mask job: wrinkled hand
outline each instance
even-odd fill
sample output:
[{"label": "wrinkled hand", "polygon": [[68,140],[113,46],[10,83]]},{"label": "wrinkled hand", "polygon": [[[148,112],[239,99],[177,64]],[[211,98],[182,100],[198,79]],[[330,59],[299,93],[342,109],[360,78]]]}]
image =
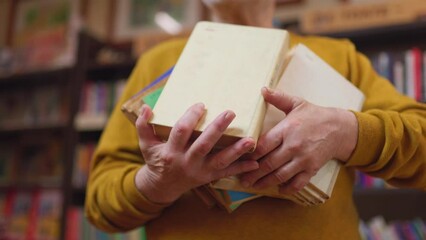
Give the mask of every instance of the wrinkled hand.
[{"label": "wrinkled hand", "polygon": [[152,115],[151,109],[147,105],[143,105],[141,113],[137,120],[136,125],[138,133],[140,149],[146,163],[138,172],[135,177],[136,187],[149,199],[154,202],[163,203],[173,202],[185,192],[195,187],[205,184],[223,177],[234,175],[253,170],[258,168],[258,163],[255,161],[237,161],[242,155],[254,147],[254,140],[250,138],[243,138],[236,143],[222,150],[211,153],[215,144],[235,117],[234,113],[230,111],[226,111],[219,115],[194,142],[190,142],[191,134],[204,113],[204,104],[196,104],[187,110],[185,114],[181,117],[172,129],[169,138],[167,142],[163,142],[155,135],[151,126],[148,122]]},{"label": "wrinkled hand", "polygon": [[350,111],[334,108],[329,108],[317,106],[297,97],[290,96],[274,90],[263,88],[262,93],[266,101],[286,113],[286,117],[274,127],[260,137],[256,150],[247,157],[251,160],[259,160],[259,169],[244,174],[239,178],[244,187],[264,188],[275,185],[280,185],[280,192],[290,194],[294,193],[302,189],[324,164],[331,159],[347,161],[356,145],[358,130],[358,123],[354,114]]}]

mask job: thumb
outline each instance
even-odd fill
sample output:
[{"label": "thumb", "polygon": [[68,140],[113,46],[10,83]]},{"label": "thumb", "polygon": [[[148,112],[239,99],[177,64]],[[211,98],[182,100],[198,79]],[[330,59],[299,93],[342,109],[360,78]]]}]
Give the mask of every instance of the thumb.
[{"label": "thumb", "polygon": [[150,147],[161,142],[155,134],[153,129],[152,127],[148,122],[152,115],[152,111],[148,105],[144,104],[141,109],[141,112],[135,124],[136,126],[139,139],[139,144],[142,151],[145,151]]},{"label": "thumb", "polygon": [[266,102],[267,102],[273,105],[287,114],[292,111],[292,110],[304,102],[301,98],[289,95],[279,91],[270,88],[264,87],[261,90],[261,92]]}]

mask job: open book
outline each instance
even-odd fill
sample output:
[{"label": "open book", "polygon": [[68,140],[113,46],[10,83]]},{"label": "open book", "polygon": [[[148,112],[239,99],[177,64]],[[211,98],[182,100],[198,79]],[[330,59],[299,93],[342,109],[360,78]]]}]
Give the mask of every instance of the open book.
[{"label": "open book", "polygon": [[[305,46],[300,44],[289,51],[288,47],[289,37],[286,30],[268,29],[206,22],[202,22],[196,26],[176,65],[147,87],[128,100],[122,107],[124,114],[134,123],[144,102],[153,107],[154,117],[151,122],[156,133],[161,138],[166,140],[171,128],[189,106],[197,102],[203,102],[208,110],[206,115],[195,131],[194,139],[212,119],[225,110],[230,109],[236,113],[236,118],[219,143],[218,148],[229,145],[243,137],[250,136],[256,140],[261,132],[267,131],[285,117],[283,113],[272,106],[267,107],[260,93],[261,86],[274,87],[289,94],[302,97],[316,105],[355,110],[361,110],[364,98],[360,91],[336,71]],[[308,206],[324,203],[331,195],[341,164],[332,159],[318,171],[305,188],[293,195],[283,195],[278,192],[278,186],[263,190],[247,189],[241,186],[237,177],[228,177],[195,189],[194,191],[208,206],[219,205],[230,212],[243,203],[261,196],[267,196],[288,199],[300,204]]]}]

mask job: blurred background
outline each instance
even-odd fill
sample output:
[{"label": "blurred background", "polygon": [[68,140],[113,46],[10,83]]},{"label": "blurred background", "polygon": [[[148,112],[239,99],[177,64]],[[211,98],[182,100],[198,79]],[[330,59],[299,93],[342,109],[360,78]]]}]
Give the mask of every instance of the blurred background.
[{"label": "blurred background", "polygon": [[[189,36],[196,21],[211,19],[200,0],[0,0],[0,239],[144,239],[144,228],[121,234],[107,234],[93,228],[82,215],[89,165],[94,149],[111,112],[139,56],[158,43],[172,38]],[[345,0],[277,0],[277,9],[274,23],[276,27],[286,29],[302,35],[316,34],[328,37],[345,38],[354,42],[359,50],[368,56],[376,70],[391,81],[399,91],[421,102],[425,102],[426,90],[426,21],[426,0],[383,0],[379,1]],[[354,198],[361,216],[360,229],[365,239],[426,239],[426,193],[420,191],[396,189],[377,179],[358,173]]]}]

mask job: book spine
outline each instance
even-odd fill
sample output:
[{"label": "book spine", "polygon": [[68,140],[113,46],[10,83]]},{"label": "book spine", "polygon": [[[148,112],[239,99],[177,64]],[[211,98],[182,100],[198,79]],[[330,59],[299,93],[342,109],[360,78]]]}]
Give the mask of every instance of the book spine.
[{"label": "book spine", "polygon": [[[281,45],[281,49],[276,57],[276,63],[269,79],[266,80],[265,85],[266,87],[273,88],[276,86],[287,65],[289,59],[285,57],[288,51],[289,41],[287,36]],[[252,137],[257,140],[261,132],[266,112],[266,107],[267,105],[262,96],[261,96],[258,103],[256,107],[257,108],[255,112],[256,116],[253,116],[252,121],[251,127],[248,132],[248,135]]]},{"label": "book spine", "polygon": [[422,62],[421,64],[422,58],[422,54],[421,50],[417,47],[415,47],[410,51],[412,51],[413,57],[413,70],[414,92],[414,96],[417,101],[422,101],[423,98],[422,93]]},{"label": "book spine", "polygon": [[210,194],[208,189],[205,189],[209,187],[205,185],[192,189],[192,191],[196,196],[200,198],[205,205],[210,208],[216,205],[216,201],[214,197]]}]

